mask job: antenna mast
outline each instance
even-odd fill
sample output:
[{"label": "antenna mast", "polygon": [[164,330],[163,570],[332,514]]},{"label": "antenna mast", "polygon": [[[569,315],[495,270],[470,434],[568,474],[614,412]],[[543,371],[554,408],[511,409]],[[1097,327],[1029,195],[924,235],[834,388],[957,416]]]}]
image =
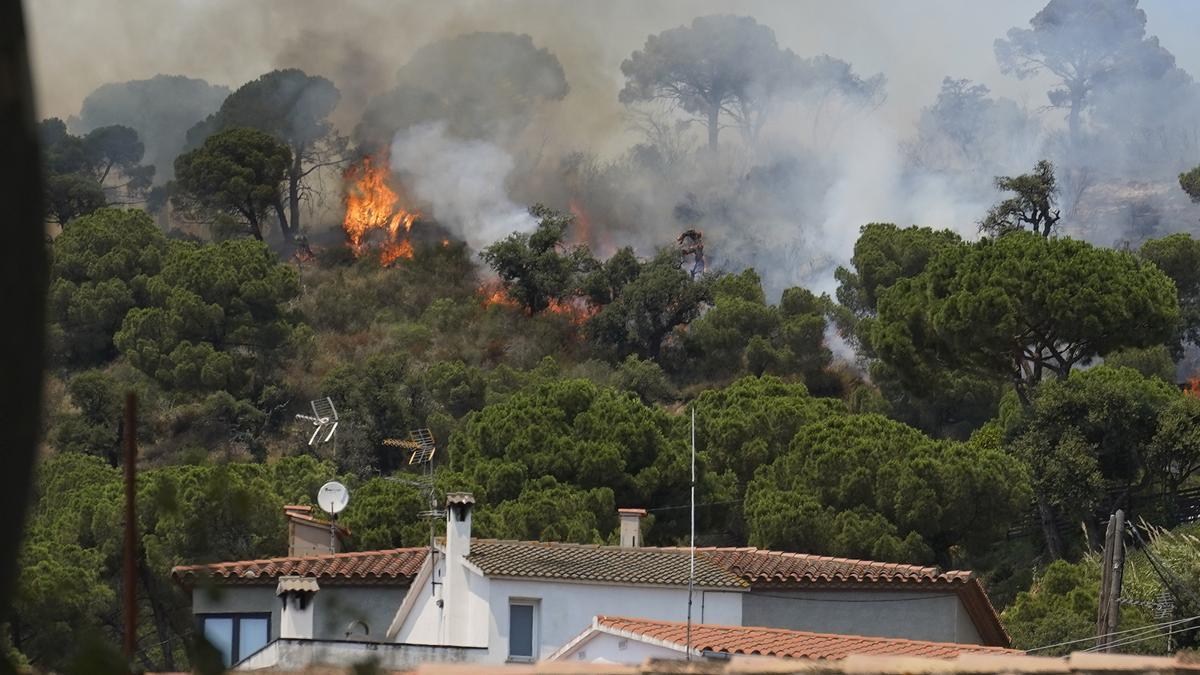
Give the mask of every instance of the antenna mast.
[{"label": "antenna mast", "polygon": [[[419,466],[423,472],[420,477],[413,479],[392,476],[387,479],[414,486],[425,492],[429,501],[429,509],[417,514],[429,521],[429,553],[431,564],[436,553],[436,522],[445,517],[445,511],[438,508],[437,494],[433,463],[437,448],[433,434],[427,427],[409,431],[409,439],[387,438],[381,443],[385,446],[406,449],[410,451],[408,466]],[[435,577],[430,575],[431,586],[439,585]]]},{"label": "antenna mast", "polygon": [[691,661],[692,653],[692,616],[693,594],[695,575],[695,485],[696,479],[695,456],[695,408],[693,403],[691,411],[691,452],[690,507],[690,548],[689,571],[686,638],[687,644],[687,660]]}]

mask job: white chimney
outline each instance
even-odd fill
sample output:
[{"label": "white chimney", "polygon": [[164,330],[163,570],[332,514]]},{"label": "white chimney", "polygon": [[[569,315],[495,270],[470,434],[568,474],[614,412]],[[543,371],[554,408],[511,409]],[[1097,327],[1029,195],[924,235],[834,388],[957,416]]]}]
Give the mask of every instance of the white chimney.
[{"label": "white chimney", "polygon": [[475,500],[471,494],[459,492],[447,494],[445,550],[445,570],[443,590],[443,612],[444,632],[450,645],[471,645],[471,611],[470,572],[465,561],[471,550],[471,513]]},{"label": "white chimney", "polygon": [[641,528],[641,521],[647,514],[646,509],[634,508],[620,508],[618,512],[620,519],[620,546],[624,548],[634,548],[642,545]]},{"label": "white chimney", "polygon": [[275,593],[283,602],[280,617],[279,635],[281,639],[312,639],[314,635],[313,628],[314,624],[313,599],[319,587],[316,579],[309,577],[291,576],[280,577]]},{"label": "white chimney", "polygon": [[460,559],[470,554],[471,524],[471,512],[475,501],[473,496],[469,493],[456,492],[447,494],[447,524],[446,533],[447,557],[452,558],[456,556]]}]

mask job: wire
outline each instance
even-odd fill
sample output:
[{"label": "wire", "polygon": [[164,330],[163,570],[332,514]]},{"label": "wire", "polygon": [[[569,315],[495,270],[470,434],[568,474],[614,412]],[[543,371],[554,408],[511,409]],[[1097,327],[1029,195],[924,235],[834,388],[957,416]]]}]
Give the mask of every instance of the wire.
[{"label": "wire", "polygon": [[1142,627],[1141,632],[1135,635],[1131,635],[1114,642],[1096,646],[1083,650],[1085,652],[1095,652],[1101,649],[1106,649],[1144,641],[1161,637],[1166,637],[1161,634],[1162,628],[1169,628],[1179,624],[1193,621],[1200,617],[1198,616],[1167,623],[1164,625],[1155,625]]},{"label": "wire", "polygon": [[[696,504],[697,507],[708,506],[718,506],[718,504],[735,504],[742,503],[743,500],[730,500],[723,502],[707,502]],[[676,510],[682,508],[691,508],[691,504],[679,504],[679,506],[648,508],[649,512],[655,512],[655,510]]]},{"label": "wire", "polygon": [[1159,629],[1178,624],[1200,619],[1200,615],[1183,619],[1129,629],[1123,630],[1097,636],[1093,636],[1041,646],[1025,650],[1026,654],[1052,648],[1062,646],[1097,640],[1101,638],[1132,633],[1139,633],[1143,632],[1148,628],[1152,628]]},{"label": "wire", "polygon": [[1136,629],[1130,629],[1134,632],[1118,640],[1106,643],[1096,645],[1083,649],[1084,652],[1094,652],[1114,647],[1131,642],[1135,642],[1152,637],[1158,636],[1162,630],[1172,628],[1173,626],[1146,625]]}]

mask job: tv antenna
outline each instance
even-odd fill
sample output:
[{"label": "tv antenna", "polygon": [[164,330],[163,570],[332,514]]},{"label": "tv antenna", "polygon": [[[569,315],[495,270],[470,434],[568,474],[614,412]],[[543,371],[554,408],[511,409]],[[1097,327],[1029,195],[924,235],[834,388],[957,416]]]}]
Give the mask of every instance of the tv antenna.
[{"label": "tv antenna", "polygon": [[430,465],[436,452],[436,444],[432,432],[426,427],[409,431],[409,439],[401,439],[389,438],[382,441],[383,446],[403,448],[411,451],[407,462],[410,466],[415,465]]},{"label": "tv antenna", "polygon": [[[436,454],[436,443],[432,432],[427,428],[418,428],[410,431],[407,439],[388,438],[382,441],[383,446],[409,449],[408,466],[420,466],[421,474],[412,478],[395,476],[388,477],[388,479],[415,487],[425,493],[429,503],[429,509],[418,513],[418,516],[429,521],[429,547],[431,560],[436,551],[435,529],[437,521],[445,517],[445,511],[439,508],[434,472],[434,458]],[[436,586],[437,582],[431,574],[431,583]]]},{"label": "tv antenna", "polygon": [[335,481],[330,481],[321,486],[318,492],[317,501],[320,508],[330,515],[330,553],[336,552],[336,523],[337,515],[348,506],[349,498],[349,490],[342,483]]},{"label": "tv antenna", "polygon": [[[337,411],[330,397],[310,401],[313,415],[297,414],[296,419],[307,421],[314,425],[315,429],[309,440],[308,445],[312,446],[319,442],[323,443],[331,440],[337,428],[339,420]],[[324,437],[319,440],[324,431]]]}]

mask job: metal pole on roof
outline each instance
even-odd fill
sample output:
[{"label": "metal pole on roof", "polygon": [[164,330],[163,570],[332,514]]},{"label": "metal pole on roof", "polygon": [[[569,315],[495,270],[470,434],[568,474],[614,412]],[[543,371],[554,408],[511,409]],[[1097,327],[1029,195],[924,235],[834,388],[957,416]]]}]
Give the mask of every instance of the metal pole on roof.
[{"label": "metal pole on roof", "polygon": [[695,486],[696,480],[695,447],[695,408],[693,404],[691,412],[691,462],[690,497],[690,548],[689,571],[688,598],[687,610],[686,649],[687,661],[692,659],[692,616],[693,592],[695,577]]}]

